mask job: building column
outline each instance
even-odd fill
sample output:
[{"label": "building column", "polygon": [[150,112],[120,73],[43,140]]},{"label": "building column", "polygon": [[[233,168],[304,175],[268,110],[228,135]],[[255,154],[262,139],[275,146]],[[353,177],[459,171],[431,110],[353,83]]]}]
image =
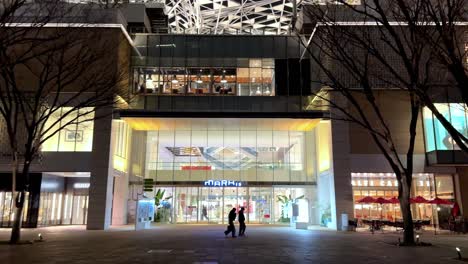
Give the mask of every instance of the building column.
[{"label": "building column", "polygon": [[456,198],[456,200],[459,204],[461,210],[461,214],[466,217],[468,214],[468,168],[464,167],[458,167],[457,170],[457,175],[455,175],[454,180],[454,190]]},{"label": "building column", "polygon": [[112,156],[111,146],[112,126],[112,109],[97,109],[95,114],[98,119],[94,121],[93,142],[92,152],[91,171],[88,212],[87,227],[88,230],[103,230],[109,228],[111,222],[113,179]]},{"label": "building column", "polygon": [[[332,216],[334,216],[336,220],[336,230],[342,230],[342,223],[341,214],[347,214],[349,219],[354,218],[354,212],[353,195],[351,181],[350,154],[349,127],[349,122],[340,120],[333,119],[336,117],[340,117],[340,112],[336,109],[331,109],[331,155],[332,157],[331,168],[333,175],[331,178],[331,187],[334,192],[333,196],[335,201],[332,201]],[[346,105],[346,99],[338,95],[332,95],[335,103],[344,106]],[[349,224],[345,223],[345,227]]]}]

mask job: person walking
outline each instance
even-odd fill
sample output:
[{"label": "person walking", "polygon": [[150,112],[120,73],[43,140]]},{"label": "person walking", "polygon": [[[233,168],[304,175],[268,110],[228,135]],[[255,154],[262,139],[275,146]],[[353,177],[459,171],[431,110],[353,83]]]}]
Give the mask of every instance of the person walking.
[{"label": "person walking", "polygon": [[207,210],[206,206],[203,206],[202,211],[202,220],[205,219],[208,221],[209,221],[209,219],[207,215]]},{"label": "person walking", "polygon": [[245,207],[241,207],[241,208],[238,214],[239,228],[239,232],[238,236],[244,236],[245,234],[246,227],[245,223],[244,208]]},{"label": "person walking", "polygon": [[229,225],[226,231],[224,231],[225,236],[232,232],[232,237],[234,238],[236,237],[235,233],[236,233],[235,229],[234,222],[236,218],[236,208],[234,208],[229,212],[228,217]]}]

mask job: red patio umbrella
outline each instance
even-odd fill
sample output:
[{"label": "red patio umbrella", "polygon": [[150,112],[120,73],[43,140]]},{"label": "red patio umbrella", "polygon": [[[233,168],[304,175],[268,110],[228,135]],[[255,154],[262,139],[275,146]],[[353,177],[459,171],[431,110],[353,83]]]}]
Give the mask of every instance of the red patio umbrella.
[{"label": "red patio umbrella", "polygon": [[414,198],[410,198],[410,203],[427,203],[430,201],[421,196],[418,196]]},{"label": "red patio umbrella", "polygon": [[395,204],[399,204],[400,200],[399,202],[398,198],[394,197],[391,198],[387,200],[392,204],[394,204],[393,209],[393,216],[395,222],[396,220],[396,215],[395,208]]},{"label": "red patio umbrella", "polygon": [[[436,198],[430,201],[427,202],[434,205],[450,205],[454,203],[437,197]],[[435,222],[434,214],[433,212],[433,216],[434,230],[435,234],[438,234],[436,233],[437,229],[437,226]]]},{"label": "red patio umbrella", "polygon": [[[370,196],[366,196],[356,202],[359,203],[363,203],[367,204],[376,203],[376,199]],[[369,218],[371,218],[371,210],[369,206]]]},{"label": "red patio umbrella", "polygon": [[361,199],[356,202],[358,203],[376,203],[376,199],[370,196],[366,196]]},{"label": "red patio umbrella", "polygon": [[[421,196],[416,196],[418,197],[410,198],[410,203],[414,204],[415,203],[420,203],[418,204],[427,203],[430,201]],[[418,207],[419,216],[422,218],[421,215],[421,210],[419,206]]]},{"label": "red patio umbrella", "polygon": [[382,204],[387,204],[391,203],[390,201],[382,197],[377,197],[379,198],[375,199],[375,202],[379,204],[380,204],[381,208],[380,219],[382,219],[382,211],[383,209]]},{"label": "red patio umbrella", "polygon": [[375,203],[383,204],[387,204],[391,203],[390,201],[382,197],[377,197],[379,198],[375,199]]},{"label": "red patio umbrella", "polygon": [[444,199],[438,198],[436,198],[427,202],[430,204],[443,205],[451,205],[454,203],[452,202]]}]

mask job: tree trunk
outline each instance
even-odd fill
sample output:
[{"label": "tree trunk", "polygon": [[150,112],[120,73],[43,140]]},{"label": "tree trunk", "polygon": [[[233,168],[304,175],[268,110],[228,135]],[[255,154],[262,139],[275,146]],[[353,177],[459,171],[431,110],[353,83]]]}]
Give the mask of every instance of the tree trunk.
[{"label": "tree trunk", "polygon": [[23,210],[24,206],[25,194],[24,188],[23,190],[17,193],[16,197],[14,197],[15,201],[14,203],[15,207],[14,219],[13,222],[12,231],[10,239],[10,243],[12,244],[16,244],[20,241],[21,233],[21,229]]},{"label": "tree trunk", "polygon": [[21,175],[22,179],[23,179],[23,183],[21,187],[21,191],[17,193],[16,197],[14,197],[15,212],[15,216],[13,221],[12,230],[10,241],[11,244],[16,244],[20,241],[21,235],[21,230],[23,215],[23,211],[27,187],[29,186],[29,171],[30,163],[27,159],[24,164],[23,171]]},{"label": "tree trunk", "polygon": [[411,245],[415,243],[414,237],[413,222],[411,211],[410,202],[410,189],[407,183],[405,178],[404,177],[400,183],[401,188],[400,189],[400,193],[399,198],[402,215],[403,219],[404,233],[403,242],[407,245]]}]

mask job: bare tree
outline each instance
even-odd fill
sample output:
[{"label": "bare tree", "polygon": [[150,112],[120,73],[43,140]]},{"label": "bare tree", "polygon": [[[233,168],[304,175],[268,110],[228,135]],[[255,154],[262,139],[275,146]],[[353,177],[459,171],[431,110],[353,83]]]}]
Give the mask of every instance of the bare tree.
[{"label": "bare tree", "polygon": [[[13,1],[15,5],[11,7],[8,15],[4,15],[0,30],[0,114],[8,135],[13,164],[12,168],[15,215],[10,242],[19,243],[25,196],[29,188],[31,163],[37,158],[43,144],[62,130],[82,124],[86,124],[112,113],[112,109],[115,105],[129,99],[127,80],[128,61],[123,59],[129,48],[119,29],[108,29],[84,26],[76,22],[62,27],[46,27],[47,23],[67,18],[61,2],[49,2],[39,9],[45,13],[32,13],[31,24],[12,24],[18,16],[17,12],[26,6],[23,1]],[[23,184],[15,186],[17,177]]]},{"label": "bare tree", "polygon": [[[445,1],[434,0],[430,1],[423,1],[422,9],[426,17],[426,24],[430,30],[419,30],[414,33],[419,34],[431,48],[435,58],[434,65],[447,79],[447,89],[453,89],[457,91],[461,98],[460,103],[468,104],[468,58],[467,54],[468,50],[468,1],[464,0],[451,0]],[[440,95],[430,90],[418,89],[418,95],[451,136],[456,145],[468,155],[468,139],[465,131],[459,131],[437,108],[434,103],[436,96]],[[402,8],[411,9],[411,6],[402,6]],[[467,113],[466,108],[464,112]]]},{"label": "bare tree", "polygon": [[[306,15],[315,20],[316,25],[309,39],[301,39],[313,63],[322,72],[317,81],[321,86],[330,87],[325,94],[323,89],[316,94],[339,114],[336,118],[352,122],[359,125],[367,131],[395,173],[398,183],[399,198],[404,224],[404,244],[414,244],[413,224],[410,206],[410,192],[412,184],[413,160],[418,123],[424,101],[421,97],[421,91],[427,92],[440,85],[439,67],[434,67],[437,57],[434,47],[428,44],[424,37],[434,33],[436,28],[428,26],[432,23],[424,11],[427,7],[427,1],[393,1],[363,0],[360,5],[351,5],[342,0],[340,5],[330,5],[305,9]],[[403,92],[406,98],[409,116],[406,126],[409,135],[403,148],[396,143],[391,127],[391,121],[385,114],[378,101],[379,92],[390,89]],[[345,99],[346,105],[337,103],[329,94],[337,94]],[[423,30],[425,35],[417,33]]]}]

